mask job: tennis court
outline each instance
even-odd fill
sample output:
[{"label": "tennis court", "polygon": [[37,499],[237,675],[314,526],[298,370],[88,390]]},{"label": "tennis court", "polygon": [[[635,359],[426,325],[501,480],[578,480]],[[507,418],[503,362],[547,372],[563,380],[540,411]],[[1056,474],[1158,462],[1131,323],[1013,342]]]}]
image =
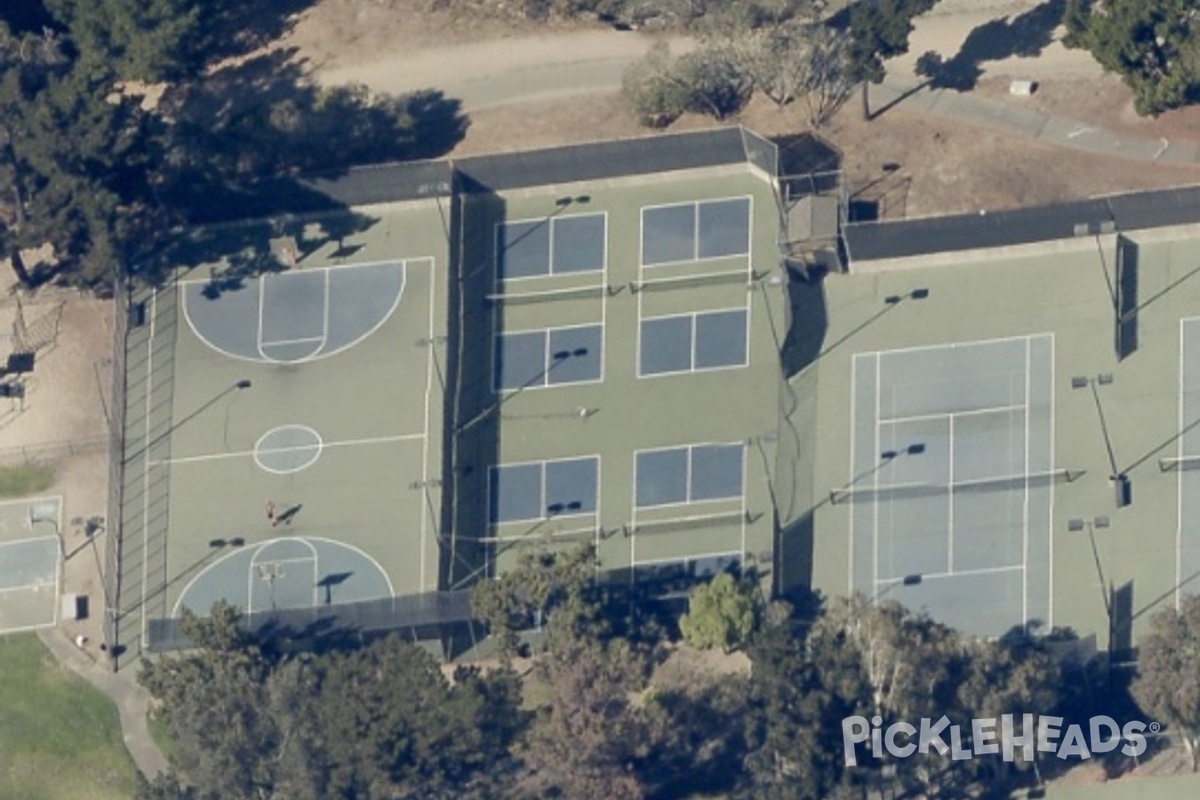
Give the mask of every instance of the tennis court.
[{"label": "tennis court", "polygon": [[1070,476],[1055,469],[1053,449],[1053,336],[1033,336],[856,354],[853,369],[852,472],[846,484],[831,491],[831,503],[849,505],[852,537],[851,587],[875,598],[901,601],[965,631],[988,636],[1003,635],[1017,621],[1029,622],[1049,619],[1051,586],[1050,563],[1052,485]]},{"label": "tennis court", "polygon": [[1181,591],[1195,594],[1200,577],[1200,425],[1195,424],[1200,418],[1200,318],[1181,319],[1180,387],[1178,452],[1174,459],[1166,459],[1159,464],[1165,469],[1178,471],[1179,511],[1178,556],[1176,582]]},{"label": "tennis court", "polygon": [[62,552],[60,548],[61,512],[61,498],[51,497],[0,503],[0,617],[0,633],[9,633],[53,626],[57,621]]}]

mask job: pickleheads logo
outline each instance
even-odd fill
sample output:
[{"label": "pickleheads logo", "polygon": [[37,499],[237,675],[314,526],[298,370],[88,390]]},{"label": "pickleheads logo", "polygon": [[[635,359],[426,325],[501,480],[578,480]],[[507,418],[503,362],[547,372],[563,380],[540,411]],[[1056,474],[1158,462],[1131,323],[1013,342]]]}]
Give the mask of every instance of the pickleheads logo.
[{"label": "pickleheads logo", "polygon": [[1139,757],[1147,748],[1145,733],[1157,734],[1161,727],[1158,723],[1131,721],[1120,727],[1115,720],[1105,715],[1092,717],[1086,725],[1072,724],[1063,729],[1063,717],[1027,714],[1019,716],[1008,714],[998,718],[972,720],[964,736],[963,726],[954,724],[944,715],[939,720],[922,719],[917,726],[906,722],[896,722],[884,728],[881,717],[850,716],[842,721],[843,744],[846,766],[856,766],[858,762],[858,745],[870,741],[870,754],[875,759],[883,758],[885,753],[896,758],[929,753],[931,749],[943,756],[949,754],[953,760],[964,760],[987,755],[1002,755],[1004,761],[1012,762],[1019,751],[1025,761],[1032,761],[1036,752],[1053,753],[1060,759],[1089,759],[1092,755],[1110,752],[1120,746],[1122,754]]}]

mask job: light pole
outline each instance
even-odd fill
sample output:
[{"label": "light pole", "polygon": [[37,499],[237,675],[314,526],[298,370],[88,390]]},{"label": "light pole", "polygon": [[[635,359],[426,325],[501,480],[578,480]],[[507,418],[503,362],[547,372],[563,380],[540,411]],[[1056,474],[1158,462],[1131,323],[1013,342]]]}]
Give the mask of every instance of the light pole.
[{"label": "light pole", "polygon": [[1127,472],[1121,470],[1118,465],[1108,428],[1104,409],[1097,386],[1106,386],[1113,383],[1112,373],[1104,373],[1094,376],[1074,376],[1071,380],[1072,390],[1090,388],[1096,408],[1110,468],[1110,482],[1114,489],[1117,508],[1122,508],[1132,504],[1132,486]]},{"label": "light pole", "polygon": [[1068,532],[1078,532],[1087,530],[1099,584],[1108,627],[1107,645],[1109,662],[1111,666],[1112,657],[1114,630],[1114,618],[1112,606],[1112,587],[1106,578],[1095,535],[1095,529],[1105,530],[1110,528],[1111,522],[1107,516],[1100,516],[1093,519],[1075,518],[1068,520]]},{"label": "light pole", "polygon": [[[551,356],[551,363],[539,373],[514,390],[501,396],[497,401],[488,406],[455,430],[455,436],[460,435],[468,431],[475,425],[501,408],[505,403],[534,385],[540,385],[551,372],[573,358],[586,357],[590,351],[585,346],[571,350],[563,350],[554,352]],[[577,412],[575,416],[585,419],[591,414]]]}]

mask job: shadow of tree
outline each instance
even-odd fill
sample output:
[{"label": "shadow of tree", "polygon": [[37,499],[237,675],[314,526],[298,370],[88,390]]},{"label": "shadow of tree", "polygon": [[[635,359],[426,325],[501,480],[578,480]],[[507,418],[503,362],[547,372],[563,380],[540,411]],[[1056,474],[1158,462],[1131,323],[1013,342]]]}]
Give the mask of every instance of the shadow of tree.
[{"label": "shadow of tree", "polygon": [[219,264],[208,290],[212,296],[240,287],[246,278],[286,267],[266,245],[271,238],[295,238],[302,255],[333,241],[343,248],[343,240],[372,226],[376,219],[354,212],[303,175],[334,179],[355,166],[438,157],[450,151],[464,136],[469,122],[458,101],[431,89],[396,97],[374,94],[361,85],[322,87],[313,80],[293,49],[279,49],[218,70],[200,81],[177,85],[165,94],[156,110],[168,129],[167,166],[158,193],[175,214],[176,226],[153,257],[140,261],[138,276],[157,284],[178,268]]},{"label": "shadow of tree", "polygon": [[322,88],[307,75],[294,50],[278,50],[218,71],[201,84],[183,88],[164,100],[176,131],[177,151],[190,177],[223,183],[255,181],[305,173],[339,171],[358,165],[442,156],[463,138],[469,124],[458,102],[431,88],[396,97],[374,94],[362,84]]},{"label": "shadow of tree", "polygon": [[1028,11],[1015,17],[991,20],[972,30],[956,55],[947,60],[935,51],[927,51],[917,61],[917,75],[928,79],[930,88],[946,88],[964,92],[974,88],[983,72],[981,63],[1002,60],[1013,56],[1034,57],[1053,41],[1053,32],[1063,19],[1066,0],[1047,0]]},{"label": "shadow of tree", "polygon": [[293,28],[300,14],[316,4],[317,0],[273,0],[267,3],[246,2],[246,0],[200,0],[196,4],[199,17],[202,21],[201,35],[197,39],[196,51],[203,54],[205,64],[218,63],[225,59],[249,54],[282,36]]}]

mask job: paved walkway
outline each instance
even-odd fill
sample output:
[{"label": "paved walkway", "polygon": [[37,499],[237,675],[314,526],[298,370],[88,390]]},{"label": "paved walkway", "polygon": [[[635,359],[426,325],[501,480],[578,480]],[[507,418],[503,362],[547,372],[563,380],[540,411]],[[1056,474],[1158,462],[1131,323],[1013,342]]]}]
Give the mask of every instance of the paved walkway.
[{"label": "paved walkway", "polygon": [[125,745],[140,772],[149,779],[167,770],[168,762],[150,735],[147,719],[150,698],[146,690],[136,684],[131,670],[115,673],[95,661],[60,632],[54,629],[44,629],[38,632],[39,638],[59,662],[107,695],[117,707]]},{"label": "paved walkway", "polygon": [[1200,142],[1141,137],[1116,133],[1067,116],[1053,115],[1035,109],[1021,108],[1012,103],[948,89],[931,90],[920,86],[915,79],[890,77],[881,85],[871,87],[871,105],[874,112],[891,107],[899,107],[911,112],[931,114],[1032,138],[1049,144],[1102,155],[1155,162],[1182,164],[1200,164]]}]

